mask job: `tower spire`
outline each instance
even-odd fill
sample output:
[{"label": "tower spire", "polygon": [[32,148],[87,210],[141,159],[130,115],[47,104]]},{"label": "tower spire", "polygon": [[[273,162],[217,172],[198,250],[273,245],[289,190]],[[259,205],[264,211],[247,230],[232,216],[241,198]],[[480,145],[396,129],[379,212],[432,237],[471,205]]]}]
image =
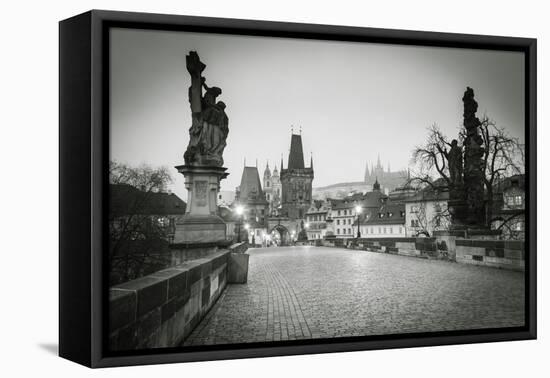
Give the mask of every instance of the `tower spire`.
[{"label": "tower spire", "polygon": [[365,169],[364,180],[366,183],[369,177],[369,172],[368,161],[366,161],[365,164]]},{"label": "tower spire", "polygon": [[312,152],[310,152],[310,168],[313,169],[313,163]]}]

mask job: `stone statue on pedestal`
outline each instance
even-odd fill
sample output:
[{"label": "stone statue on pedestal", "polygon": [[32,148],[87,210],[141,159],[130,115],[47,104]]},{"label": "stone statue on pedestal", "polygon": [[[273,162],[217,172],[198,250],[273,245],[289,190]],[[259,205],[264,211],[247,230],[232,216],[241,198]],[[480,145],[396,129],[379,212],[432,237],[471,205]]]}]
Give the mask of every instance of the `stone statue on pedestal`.
[{"label": "stone statue on pedestal", "polygon": [[484,153],[483,140],[479,133],[480,121],[476,116],[478,105],[474,98],[474,90],[468,86],[462,99],[464,104],[463,125],[466,130],[466,134],[463,144],[463,152],[456,140],[452,141],[450,150],[447,155],[448,160],[451,185],[449,206],[452,216],[452,222],[455,229],[465,228],[472,229],[486,229],[485,219],[484,182],[483,157]]},{"label": "stone statue on pedestal", "polygon": [[465,156],[464,157],[464,179],[465,195],[468,208],[467,222],[469,225],[483,227],[485,226],[484,179],[483,162],[484,148],[482,147],[483,139],[479,133],[480,121],[476,116],[478,105],[474,98],[474,92],[472,88],[468,87],[463,96],[464,110],[464,120],[463,124],[466,130],[466,137],[464,141]]},{"label": "stone statue on pedestal", "polygon": [[200,59],[196,52],[192,51],[186,57],[186,66],[191,78],[191,85],[188,92],[191,111],[191,126],[189,130],[189,143],[184,154],[185,165],[175,167],[185,178],[185,185],[188,191],[188,202],[185,215],[176,222],[173,249],[184,255],[191,245],[201,245],[203,249],[207,245],[211,247],[226,241],[226,224],[218,215],[217,198],[220,186],[220,181],[229,175],[223,165],[223,152],[226,146],[226,141],[228,134],[228,118],[225,112],[226,104],[216,99],[222,92],[221,88],[208,86],[202,74],[206,66]]}]

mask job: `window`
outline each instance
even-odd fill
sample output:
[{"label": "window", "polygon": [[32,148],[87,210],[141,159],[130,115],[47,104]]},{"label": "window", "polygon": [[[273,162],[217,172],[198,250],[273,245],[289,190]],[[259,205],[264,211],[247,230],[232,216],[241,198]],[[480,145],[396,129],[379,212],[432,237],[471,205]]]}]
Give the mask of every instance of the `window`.
[{"label": "window", "polygon": [[378,234],[381,234],[381,227],[378,227]]},{"label": "window", "polygon": [[266,194],[266,197],[269,202],[270,199],[270,194]]},{"label": "window", "polygon": [[393,227],[391,227],[389,228],[390,234],[393,234]]},{"label": "window", "polygon": [[340,229],[337,229],[336,232],[338,234],[340,234]]},{"label": "window", "polygon": [[220,199],[222,199],[222,195],[220,194],[218,195],[218,199],[222,200]]},{"label": "window", "polygon": [[341,214],[341,211],[339,209],[338,211],[338,216],[342,215]]},{"label": "window", "polygon": [[392,212],[388,212],[388,217],[392,217],[393,215],[393,213]]},{"label": "window", "polygon": [[402,227],[399,227],[399,234],[402,234]]},{"label": "window", "polygon": [[400,211],[400,215],[401,217],[405,217],[405,212],[404,211]]},{"label": "window", "polygon": [[336,224],[339,225],[340,225],[340,221],[341,220],[337,219]]},{"label": "window", "polygon": [[383,218],[384,216],[384,214],[383,213],[379,213],[379,218]]},{"label": "window", "polygon": [[387,230],[385,226],[383,229],[383,233],[386,234]]},{"label": "window", "polygon": [[351,219],[348,219],[348,224],[351,224]]}]

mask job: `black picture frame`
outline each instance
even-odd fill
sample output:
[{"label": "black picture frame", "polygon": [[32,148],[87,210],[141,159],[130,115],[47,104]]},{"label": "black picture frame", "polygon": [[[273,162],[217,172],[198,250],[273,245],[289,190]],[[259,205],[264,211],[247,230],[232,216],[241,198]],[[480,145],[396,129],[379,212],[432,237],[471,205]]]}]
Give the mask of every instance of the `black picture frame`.
[{"label": "black picture frame", "polygon": [[[536,39],[396,30],[198,17],[93,10],[59,22],[59,137],[60,153],[59,298],[59,356],[90,367],[101,367],[257,357],[457,344],[536,339],[536,63]],[[176,348],[144,351],[116,355],[106,353],[104,332],[106,289],[105,268],[102,256],[105,246],[105,221],[107,192],[109,79],[108,60],[108,29],[113,26],[131,28],[297,38],[425,46],[517,51],[525,53],[525,124],[527,155],[526,166],[526,216],[528,220],[525,263],[526,323],[525,327],[361,337],[274,343],[269,345],[248,344],[212,347],[183,352]]]}]

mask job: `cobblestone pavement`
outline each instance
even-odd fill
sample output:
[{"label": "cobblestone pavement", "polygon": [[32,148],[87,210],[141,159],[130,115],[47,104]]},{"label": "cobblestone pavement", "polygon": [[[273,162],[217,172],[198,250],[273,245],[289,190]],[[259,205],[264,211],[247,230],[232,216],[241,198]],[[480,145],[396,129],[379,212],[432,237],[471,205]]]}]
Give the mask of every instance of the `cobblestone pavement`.
[{"label": "cobblestone pavement", "polygon": [[249,249],[250,257],[248,283],[243,285],[229,285],[216,304],[183,345],[202,345],[272,341],[415,332],[519,326],[524,325],[524,273],[387,254],[342,249],[304,246],[257,249]]}]

